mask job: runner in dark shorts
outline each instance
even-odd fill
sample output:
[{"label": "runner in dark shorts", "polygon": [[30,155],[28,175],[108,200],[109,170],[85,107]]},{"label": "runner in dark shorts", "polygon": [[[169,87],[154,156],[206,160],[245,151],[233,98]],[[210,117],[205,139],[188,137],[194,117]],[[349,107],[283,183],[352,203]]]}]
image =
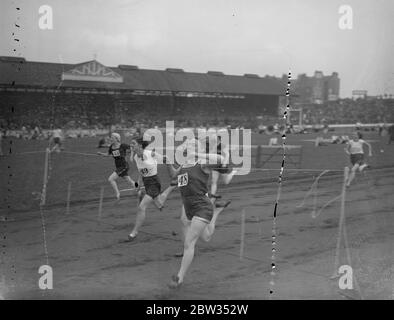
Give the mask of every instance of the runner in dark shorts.
[{"label": "runner in dark shorts", "polygon": [[116,133],[111,133],[111,140],[112,142],[109,148],[107,153],[98,152],[99,155],[106,156],[111,156],[114,158],[115,166],[115,171],[109,176],[108,180],[113,188],[114,189],[117,200],[121,199],[120,198],[120,192],[117,185],[116,181],[120,176],[130,183],[132,189],[138,188],[138,183],[131,179],[128,173],[129,167],[128,161],[126,159],[127,154],[130,150],[130,145],[121,143],[120,135]]},{"label": "runner in dark shorts", "polygon": [[354,166],[356,164],[360,165],[364,164],[364,154],[359,153],[357,154],[351,154],[350,157],[351,164]]},{"label": "runner in dark shorts", "polygon": [[[213,168],[222,162],[224,158],[215,154],[202,155],[208,160],[207,164],[203,164],[198,160],[195,159],[196,154],[191,154],[186,164],[181,166],[177,169],[172,168],[172,174],[177,177],[178,182],[178,186],[180,190],[183,204],[181,221],[183,222],[184,234],[184,251],[180,269],[177,275],[173,277],[169,287],[175,288],[182,284],[186,273],[194,257],[195,244],[200,237],[205,241],[209,241],[215,230],[215,224],[219,214],[223,209],[229,205],[231,201],[227,201],[222,207],[215,207],[208,196],[208,180]],[[192,139],[187,142],[187,150],[200,150],[198,140]],[[201,157],[200,153],[197,157]]]},{"label": "runner in dark shorts", "polygon": [[[216,154],[217,154],[221,156],[222,154],[222,144],[220,140],[220,137],[216,138],[218,139],[216,145]],[[211,149],[209,143],[209,141],[207,141],[206,149],[206,153],[208,154],[211,153]],[[211,170],[221,173],[222,166],[218,166],[216,167],[215,167]]]},{"label": "runner in dark shorts", "polygon": [[369,156],[372,157],[372,148],[370,144],[364,140],[360,138],[360,134],[358,132],[354,132],[351,139],[348,142],[345,151],[350,157],[350,161],[352,166],[349,176],[346,183],[346,186],[349,187],[352,181],[355,177],[356,172],[358,169],[361,173],[366,167],[370,167],[364,162],[364,145],[368,146],[369,150]]},{"label": "runner in dark shorts", "polygon": [[54,129],[52,132],[52,137],[53,147],[51,148],[51,152],[60,152],[62,149],[62,141],[63,133],[61,129],[59,127],[58,129]]},{"label": "runner in dark shorts", "polygon": [[120,177],[124,177],[129,175],[128,174],[129,166],[127,160],[126,161],[127,152],[130,151],[130,146],[122,143],[122,144],[117,145],[111,144],[108,150],[108,155],[113,157],[114,158],[115,166],[115,170],[116,174]]},{"label": "runner in dark shorts", "polygon": [[116,174],[120,177],[123,177],[128,176],[129,165],[127,163],[125,166],[121,167],[115,169]]},{"label": "runner in dark shorts", "polygon": [[161,184],[159,179],[157,175],[153,175],[155,176],[143,177],[142,178],[143,184],[145,187],[145,193],[149,196],[154,199],[155,198],[161,193]]},{"label": "runner in dark shorts", "polygon": [[[220,176],[224,184],[229,184],[236,173],[236,169],[230,168],[229,163],[228,165],[229,159],[229,152],[226,147],[222,144],[221,140],[221,136],[217,136],[217,146],[216,150],[218,155],[224,157],[224,163],[216,166],[212,169],[211,176],[211,189],[209,195],[212,201],[222,196],[217,195],[217,187]],[[211,149],[208,140],[206,146],[206,154],[213,153]]]},{"label": "runner in dark shorts", "polygon": [[[234,169],[230,168],[228,164],[221,164],[223,165],[218,165],[218,166],[213,168],[213,171],[215,171],[221,174],[228,174],[232,172],[233,170]],[[220,141],[217,146],[217,154],[222,156],[224,157],[225,155],[225,151],[223,150],[222,152],[222,144]],[[209,154],[209,151],[208,152]]]},{"label": "runner in dark shorts", "polygon": [[185,211],[186,217],[191,221],[193,217],[197,217],[209,223],[213,216],[213,206],[211,201],[208,196],[208,186],[209,173],[204,172],[201,164],[198,163],[190,167],[182,167],[179,172],[177,177],[178,179],[178,186],[180,190]]},{"label": "runner in dark shorts", "polygon": [[142,181],[144,185],[145,190],[139,190],[139,203],[137,211],[136,221],[133,230],[128,236],[128,241],[132,241],[137,237],[139,230],[145,219],[147,207],[153,202],[158,209],[162,210],[164,204],[169,194],[176,188],[176,184],[172,184],[165,190],[161,193],[161,184],[158,175],[158,160],[165,164],[164,157],[156,152],[144,149],[150,144],[141,138],[132,140],[132,149],[134,154],[131,158],[135,163],[139,172],[142,177]]}]

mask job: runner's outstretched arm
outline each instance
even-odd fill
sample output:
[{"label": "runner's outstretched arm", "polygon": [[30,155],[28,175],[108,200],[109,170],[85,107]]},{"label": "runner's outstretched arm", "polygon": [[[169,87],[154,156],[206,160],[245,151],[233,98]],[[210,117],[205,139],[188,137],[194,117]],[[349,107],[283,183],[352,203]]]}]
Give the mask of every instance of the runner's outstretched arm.
[{"label": "runner's outstretched arm", "polygon": [[167,167],[166,165],[170,178],[172,179],[176,177],[180,171],[181,170],[181,166],[180,165],[177,169],[171,164],[167,163]]},{"label": "runner's outstretched arm", "polygon": [[97,152],[98,155],[105,156],[105,157],[112,156],[107,153],[101,152]]},{"label": "runner's outstretched arm", "polygon": [[350,144],[347,144],[345,148],[344,149],[346,154],[350,155]]},{"label": "runner's outstretched arm", "polygon": [[365,141],[363,142],[368,146],[369,150],[369,155],[371,158],[372,154],[372,148],[371,144]]}]

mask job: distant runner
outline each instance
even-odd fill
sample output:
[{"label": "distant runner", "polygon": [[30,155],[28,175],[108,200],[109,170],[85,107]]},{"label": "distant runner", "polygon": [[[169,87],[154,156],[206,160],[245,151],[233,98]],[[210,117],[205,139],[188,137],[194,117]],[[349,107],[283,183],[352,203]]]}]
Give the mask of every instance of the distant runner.
[{"label": "distant runner", "polygon": [[130,145],[121,143],[121,136],[117,133],[111,133],[111,144],[108,150],[108,153],[98,152],[99,155],[106,156],[111,156],[114,158],[116,170],[109,176],[108,180],[115,191],[115,195],[118,201],[120,198],[120,192],[117,185],[116,180],[120,177],[124,178],[125,180],[129,182],[133,189],[138,187],[138,183],[131,179],[128,173],[129,167],[128,162],[126,159],[127,152],[130,151]]},{"label": "distant runner", "polygon": [[366,167],[370,166],[364,162],[364,154],[363,145],[367,145],[369,149],[369,157],[373,156],[372,155],[372,148],[370,144],[364,140],[359,138],[359,134],[356,132],[352,135],[352,139],[349,140],[345,149],[345,151],[350,157],[350,161],[352,165],[351,171],[346,185],[349,186],[355,177],[355,175],[358,168],[361,173]]}]

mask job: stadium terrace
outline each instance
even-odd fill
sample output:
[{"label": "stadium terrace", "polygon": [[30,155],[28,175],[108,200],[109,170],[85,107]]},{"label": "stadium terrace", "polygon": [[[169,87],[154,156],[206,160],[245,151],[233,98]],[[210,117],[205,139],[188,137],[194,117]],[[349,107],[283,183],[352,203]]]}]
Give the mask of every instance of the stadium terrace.
[{"label": "stadium terrace", "polygon": [[[6,118],[10,122],[19,122],[18,126],[36,122],[30,125],[39,125],[43,128],[53,126],[63,126],[72,121],[79,121],[89,126],[100,124],[126,123],[135,119],[143,119],[153,127],[162,119],[168,119],[185,122],[182,126],[192,126],[196,123],[203,123],[213,118],[219,123],[225,120],[244,121],[255,119],[257,115],[277,117],[279,107],[285,103],[283,83],[276,78],[259,76],[255,74],[233,75],[226,75],[221,72],[211,71],[204,73],[186,72],[182,69],[168,68],[164,70],[148,70],[129,65],[119,65],[115,67],[108,67],[95,60],[75,64],[38,62],[28,61],[23,58],[0,57],[0,85],[2,118]],[[24,108],[27,104],[30,108]]]}]

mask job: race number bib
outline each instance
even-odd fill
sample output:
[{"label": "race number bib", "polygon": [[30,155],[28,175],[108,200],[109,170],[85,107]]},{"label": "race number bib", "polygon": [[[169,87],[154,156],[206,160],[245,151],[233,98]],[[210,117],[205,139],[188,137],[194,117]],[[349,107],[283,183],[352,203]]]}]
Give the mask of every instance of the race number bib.
[{"label": "race number bib", "polygon": [[114,157],[119,157],[120,155],[120,154],[119,150],[114,150],[113,149],[112,154]]},{"label": "race number bib", "polygon": [[140,170],[140,172],[142,176],[146,176],[149,172],[150,171],[146,168],[144,168]]},{"label": "race number bib", "polygon": [[185,174],[178,175],[178,187],[182,187],[188,185],[188,173],[183,173]]}]

